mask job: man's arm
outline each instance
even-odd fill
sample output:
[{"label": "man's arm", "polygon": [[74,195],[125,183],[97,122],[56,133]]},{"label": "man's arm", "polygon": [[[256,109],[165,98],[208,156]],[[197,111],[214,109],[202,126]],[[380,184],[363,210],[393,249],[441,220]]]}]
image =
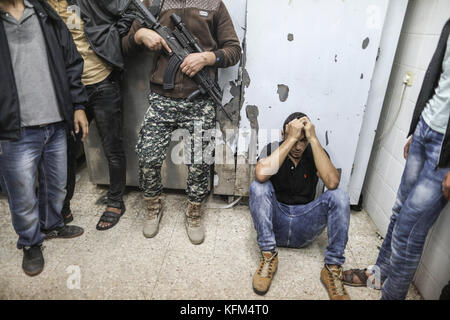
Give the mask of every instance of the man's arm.
[{"label": "man's arm", "polygon": [[222,1],[217,13],[214,18],[214,23],[216,26],[216,40],[218,45],[218,49],[214,52],[216,59],[215,66],[219,68],[226,68],[233,65],[237,64],[241,58],[241,54],[242,50],[240,44],[239,39],[236,34],[231,18],[227,9]]},{"label": "man's arm", "polygon": [[163,48],[170,53],[171,51],[165,40],[156,32],[150,29],[144,27],[137,21],[139,20],[134,20],[129,31],[127,35],[122,38],[122,51],[125,56],[132,56],[137,54],[141,49],[146,48],[152,51],[159,51]]},{"label": "man's arm", "polygon": [[271,155],[266,158],[260,159],[257,164],[255,170],[255,177],[259,182],[263,183],[270,179],[272,175],[277,173],[281,165],[285,160],[293,146],[297,142],[291,139],[289,140],[285,140],[275,151],[271,153]]},{"label": "man's arm", "polygon": [[339,173],[330,160],[330,159],[322,147],[317,137],[315,132],[315,128],[308,118],[305,117],[300,119],[304,122],[305,135],[309,142],[312,150],[315,164],[318,171],[318,175],[323,181],[326,187],[331,190],[336,189],[338,186],[340,181],[340,177]]},{"label": "man's arm", "polygon": [[84,141],[88,133],[88,122],[84,110],[88,100],[87,92],[81,80],[84,64],[83,59],[79,53],[69,30],[62,20],[60,23],[61,41],[69,87],[70,92],[74,109],[74,119],[75,133],[78,133],[81,128],[82,132],[82,140]]},{"label": "man's arm", "polygon": [[180,66],[182,72],[191,78],[206,66],[214,66],[220,68],[225,68],[237,64],[241,57],[241,47],[233,25],[232,20],[225,5],[222,2],[214,18],[214,25],[216,29],[216,40],[219,48],[213,52],[212,51],[199,53],[193,53],[186,57],[186,58]]},{"label": "man's arm", "polygon": [[282,144],[273,152],[267,158],[261,159],[258,162],[255,169],[255,176],[258,181],[262,183],[270,179],[271,176],[277,173],[280,167],[285,160],[291,150],[297,142],[302,136],[303,124],[300,119],[296,119],[287,124],[285,134],[286,138]]}]

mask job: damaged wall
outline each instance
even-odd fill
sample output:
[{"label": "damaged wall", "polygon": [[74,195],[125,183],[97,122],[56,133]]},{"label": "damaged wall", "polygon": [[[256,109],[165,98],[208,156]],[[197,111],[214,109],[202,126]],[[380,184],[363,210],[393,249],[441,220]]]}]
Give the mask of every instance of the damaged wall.
[{"label": "damaged wall", "polygon": [[[246,66],[251,82],[245,92],[245,99],[241,113],[237,158],[237,175],[235,195],[248,195],[248,187],[253,178],[253,166],[260,151],[269,142],[281,139],[280,131],[285,118],[293,112],[301,111],[307,114],[315,125],[318,138],[329,154],[337,168],[343,169],[340,188],[347,190],[356,149],[377,55],[389,0],[375,1],[370,0],[326,1],[307,0],[299,1],[278,1],[276,7],[271,0],[247,0]],[[255,112],[248,112],[248,107],[257,111],[258,117],[254,116]],[[256,152],[253,144],[256,140],[258,144]]]}]

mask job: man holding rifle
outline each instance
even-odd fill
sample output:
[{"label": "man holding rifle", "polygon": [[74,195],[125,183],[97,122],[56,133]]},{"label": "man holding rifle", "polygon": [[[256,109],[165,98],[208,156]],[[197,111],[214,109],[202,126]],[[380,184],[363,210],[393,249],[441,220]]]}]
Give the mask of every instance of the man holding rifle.
[{"label": "man holding rifle", "polygon": [[161,1],[153,0],[149,4],[152,13],[156,16],[160,13],[158,21],[161,25],[174,30],[174,25],[170,17],[174,13],[181,17],[187,29],[194,35],[203,51],[191,53],[184,59],[176,73],[172,89],[164,89],[164,76],[172,51],[166,41],[155,31],[144,27],[138,20],[134,21],[129,34],[122,39],[123,51],[125,55],[131,55],[144,48],[157,52],[156,63],[150,79],[151,91],[149,98],[149,106],[139,133],[136,151],[138,155],[140,184],[148,205],[148,214],[143,230],[144,236],[151,238],[157,234],[163,210],[161,167],[166,155],[172,132],[177,129],[186,129],[190,132],[191,160],[188,164],[189,171],[187,186],[188,203],[186,213],[186,228],[189,239],[194,244],[201,244],[204,240],[204,227],[202,221],[201,203],[207,195],[210,172],[210,165],[203,160],[194,159],[195,149],[194,128],[201,128],[201,136],[196,140],[202,143],[202,154],[207,145],[202,137],[205,132],[215,128],[215,104],[212,96],[201,94],[193,98],[189,96],[200,89],[195,77],[202,70],[206,70],[211,79],[215,79],[217,68],[224,68],[237,64],[241,56],[241,48],[229,14],[223,2],[219,0],[198,0],[194,1],[172,0]]}]

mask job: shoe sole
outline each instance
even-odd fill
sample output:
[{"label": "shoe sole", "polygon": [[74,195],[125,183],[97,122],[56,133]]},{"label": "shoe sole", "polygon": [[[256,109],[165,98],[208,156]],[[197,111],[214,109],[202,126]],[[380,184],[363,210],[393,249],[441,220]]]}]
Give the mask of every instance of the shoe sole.
[{"label": "shoe sole", "polygon": [[28,272],[23,269],[24,273],[29,276],[31,277],[39,275],[43,270],[44,268],[41,269],[35,272]]},{"label": "shoe sole", "polygon": [[196,242],[192,241],[189,237],[190,242],[195,245],[199,245],[203,243],[204,241],[204,239],[199,242]]},{"label": "shoe sole", "polygon": [[80,233],[75,235],[69,236],[50,236],[48,237],[46,236],[45,240],[58,239],[69,239],[78,237],[82,235],[83,233],[84,235],[84,230]]}]

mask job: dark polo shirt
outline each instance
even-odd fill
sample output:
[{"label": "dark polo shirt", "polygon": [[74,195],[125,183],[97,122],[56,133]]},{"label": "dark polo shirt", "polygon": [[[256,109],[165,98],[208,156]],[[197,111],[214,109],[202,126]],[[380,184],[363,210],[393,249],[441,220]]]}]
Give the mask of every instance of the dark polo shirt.
[{"label": "dark polo shirt", "polygon": [[[303,154],[296,168],[288,156],[279,169],[277,173],[270,178],[271,181],[275,190],[276,197],[279,202],[289,205],[293,205],[306,204],[314,200],[318,181],[317,170],[314,161],[312,150],[310,145],[308,145]],[[282,142],[276,142],[267,145],[262,151],[258,159],[267,157],[280,146]]]}]

